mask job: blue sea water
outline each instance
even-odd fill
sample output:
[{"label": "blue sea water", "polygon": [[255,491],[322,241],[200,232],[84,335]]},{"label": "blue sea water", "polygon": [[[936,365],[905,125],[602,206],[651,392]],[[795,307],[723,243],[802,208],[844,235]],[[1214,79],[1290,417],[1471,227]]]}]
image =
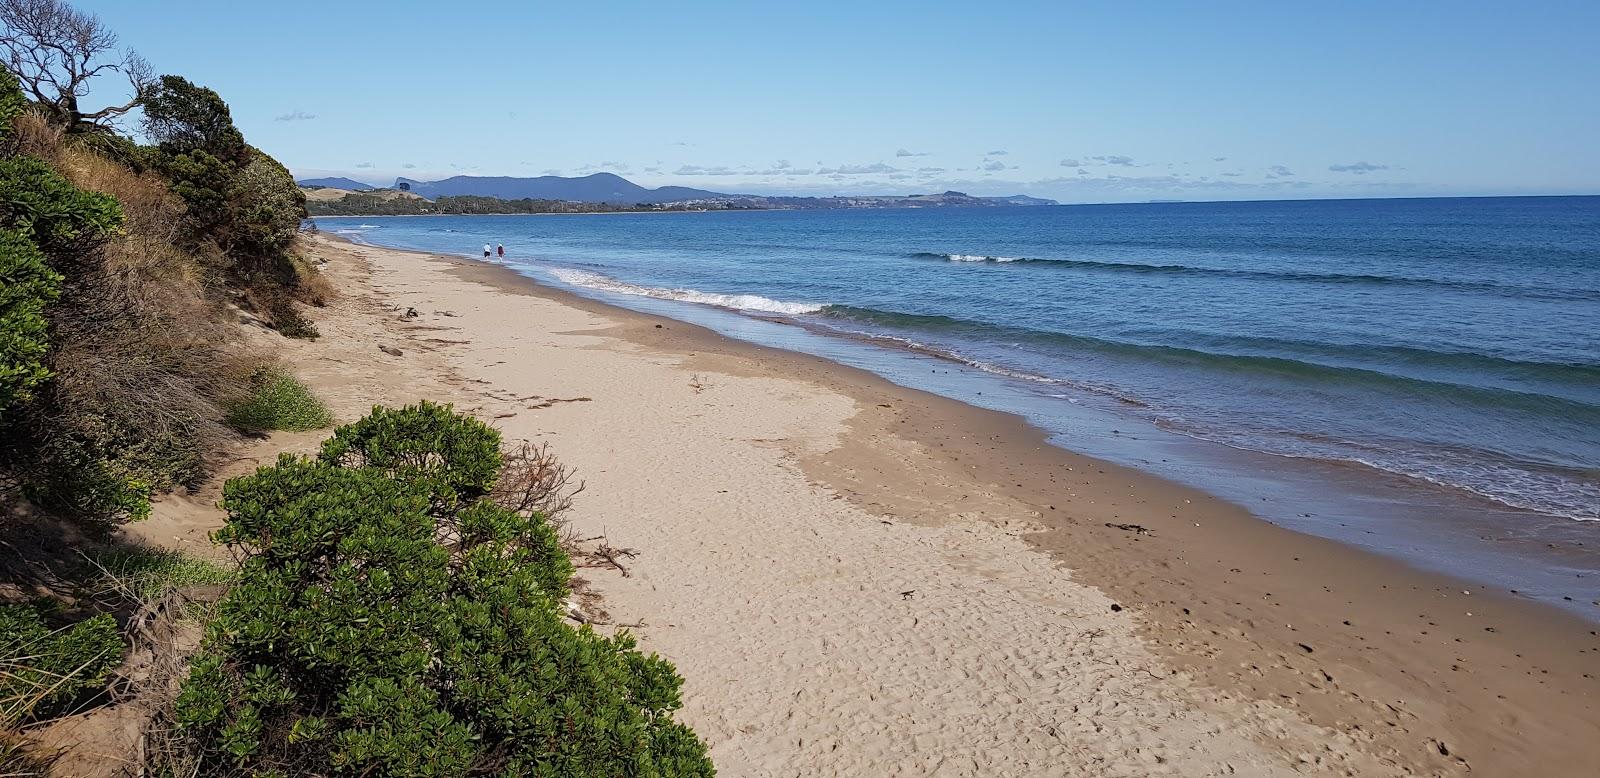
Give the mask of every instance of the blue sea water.
[{"label": "blue sea water", "polygon": [[321,218],[319,227],[375,244],[475,256],[483,243],[505,243],[508,264],[543,281],[614,299],[678,301],[680,307],[709,306],[793,325],[809,332],[916,353],[986,372],[1028,399],[1030,419],[1094,406],[1162,431],[1264,456],[1351,464],[1514,512],[1564,521],[1600,522],[1600,196],[1196,203],[972,209],[733,212],[567,216]]}]

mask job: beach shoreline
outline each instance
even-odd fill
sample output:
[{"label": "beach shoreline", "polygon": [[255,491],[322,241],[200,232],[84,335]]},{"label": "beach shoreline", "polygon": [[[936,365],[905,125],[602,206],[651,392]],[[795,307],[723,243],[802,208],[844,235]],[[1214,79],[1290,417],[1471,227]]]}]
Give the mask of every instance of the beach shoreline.
[{"label": "beach shoreline", "polygon": [[[1600,624],[1600,522],[1590,521],[1592,478],[1514,458],[1543,435],[1552,453],[1583,451],[1582,412],[1543,426],[1523,394],[1453,397],[1454,389],[1521,379],[1461,375],[1417,383],[1415,353],[1375,352],[1361,370],[1346,365],[1351,338],[1322,332],[1312,347],[1279,333],[1184,350],[1185,334],[1245,316],[1236,305],[1207,315],[1205,302],[1234,282],[1217,281],[1208,261],[1166,256],[1135,267],[1162,272],[1171,261],[1186,267],[1183,284],[1153,284],[1147,273],[1104,272],[1044,258],[1029,266],[920,261],[946,255],[904,253],[930,241],[961,247],[963,229],[988,230],[987,221],[839,218],[791,215],[746,235],[746,219],[729,219],[692,228],[642,220],[601,230],[569,222],[545,231],[524,220],[466,217],[445,224],[327,220],[325,228],[380,245],[457,255],[459,233],[516,246],[503,262],[539,282],[618,306],[690,322],[744,341],[815,355],[969,404],[1022,415],[1067,449],[1148,472],[1224,498],[1275,524],[1402,559],[1409,564],[1554,605]],[[691,240],[702,233],[726,244],[699,253]],[[999,253],[1056,258],[1045,245]],[[1108,322],[1120,335],[1084,331],[1086,321]],[[1167,321],[1145,303],[1154,294],[1173,312]],[[1026,226],[1050,235],[1064,227],[1053,219]],[[1031,298],[1021,279],[1036,279],[1048,292]],[[1136,309],[1126,324],[1111,306],[1119,301]],[[1581,386],[1565,385],[1540,390],[1582,396]],[[790,242],[796,234],[818,235],[816,247]],[[847,276],[857,264],[867,273],[858,289]],[[1529,416],[1516,432],[1500,429],[1518,415]],[[1201,277],[1191,296],[1171,290]],[[1400,319],[1450,314],[1432,307]],[[1330,350],[1320,357],[1297,354],[1301,347]]]},{"label": "beach shoreline", "polygon": [[[1539,765],[1541,775],[1580,774],[1600,758],[1600,719],[1596,706],[1600,643],[1591,624],[1557,609],[1488,590],[1345,545],[1283,529],[1205,493],[1061,449],[1022,419],[894,384],[874,374],[814,357],[738,341],[687,323],[616,307],[538,283],[505,266],[317,238],[316,250],[338,262],[372,263],[376,293],[405,304],[448,297],[475,305],[476,314],[440,318],[427,314],[438,301],[416,306],[432,330],[459,330],[441,349],[469,381],[493,387],[514,379],[504,364],[475,364],[516,346],[516,333],[482,329],[491,311],[535,304],[581,313],[604,324],[585,330],[583,349],[547,352],[579,359],[592,350],[625,349],[632,359],[666,364],[699,395],[706,386],[730,381],[799,383],[807,400],[829,408],[811,434],[744,442],[777,455],[810,486],[896,533],[971,531],[996,543],[1026,543],[969,573],[1029,585],[987,569],[1025,565],[1043,580],[1104,605],[1104,612],[1056,615],[1103,632],[1130,629],[1126,652],[1150,652],[1149,685],[1178,687],[1210,715],[1247,718],[1258,742],[1269,731],[1305,746],[1308,731],[1330,739],[1309,763],[1330,771],[1454,774],[1470,768],[1495,775]],[[672,639],[645,629],[645,644],[679,663],[693,715],[759,702],[717,700],[693,639]],[[755,749],[746,735],[712,726],[707,737],[736,774],[768,774],[750,755],[764,754],[762,764],[798,764],[805,750],[769,754],[776,740]],[[679,608],[684,604],[622,578],[599,584],[617,606]],[[608,484],[646,502],[682,486],[643,478]],[[742,394],[728,399],[727,412],[774,403],[773,398]],[[908,584],[888,606],[916,602],[926,589]],[[562,406],[562,413],[600,415],[598,402]],[[773,617],[776,605],[753,595],[749,607]],[[575,432],[544,430],[559,451]],[[785,424],[808,426],[802,401]],[[1298,735],[1267,720],[1311,727]],[[750,678],[725,677],[724,681],[762,686]],[[735,541],[761,549],[759,536]],[[507,429],[523,420],[513,411]]]}]

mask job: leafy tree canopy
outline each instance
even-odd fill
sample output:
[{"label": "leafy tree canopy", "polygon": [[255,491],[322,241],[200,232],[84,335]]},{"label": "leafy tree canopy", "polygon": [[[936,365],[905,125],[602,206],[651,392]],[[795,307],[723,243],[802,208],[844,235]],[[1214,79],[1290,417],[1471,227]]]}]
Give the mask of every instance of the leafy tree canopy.
[{"label": "leafy tree canopy", "polygon": [[200,151],[236,166],[241,166],[249,161],[249,149],[242,134],[233,123],[228,106],[214,90],[197,85],[180,76],[164,75],[146,97],[144,103],[144,128],[149,137],[167,153],[177,155]]}]

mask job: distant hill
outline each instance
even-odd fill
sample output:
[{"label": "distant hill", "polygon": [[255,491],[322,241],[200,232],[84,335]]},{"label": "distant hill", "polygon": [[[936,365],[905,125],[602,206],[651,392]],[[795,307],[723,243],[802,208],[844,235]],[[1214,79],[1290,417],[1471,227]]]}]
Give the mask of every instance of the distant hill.
[{"label": "distant hill", "polygon": [[[436,202],[441,198],[475,198],[502,201],[504,210],[494,211],[482,202],[469,207],[460,201],[449,207],[460,213],[497,212],[513,213],[562,211],[549,203],[576,203],[623,207],[645,206],[644,210],[659,210],[661,206],[711,210],[976,207],[1054,205],[1056,201],[1023,195],[999,197],[972,196],[955,190],[934,194],[889,195],[846,195],[818,197],[730,194],[679,186],[646,188],[612,173],[598,173],[581,177],[544,176],[536,177],[457,176],[436,181],[397,178],[393,188],[378,188],[346,178],[311,179],[299,182],[313,199],[330,203],[342,201],[346,193],[398,194]],[[358,210],[369,206],[351,199],[347,205]],[[331,205],[322,209],[324,215],[334,212]],[[529,201],[533,204],[513,205],[517,201]]]},{"label": "distant hill", "polygon": [[654,203],[734,197],[730,195],[685,187],[667,186],[654,189],[645,188],[612,173],[598,173],[581,177],[544,176],[530,178],[504,177],[458,176],[437,181],[427,182],[404,178],[397,178],[396,187],[408,183],[411,192],[429,199],[445,196],[473,195],[509,200],[530,199],[622,204]]},{"label": "distant hill", "polygon": [[380,187],[343,177],[329,177],[300,180],[296,182],[301,187],[322,187],[354,191],[365,191],[377,189]]},{"label": "distant hill", "polygon": [[1041,198],[1023,195],[1013,195],[1015,196],[995,197],[982,198],[987,200],[998,201],[1013,205],[1030,206],[1059,205],[1058,201],[1051,199]]},{"label": "distant hill", "polygon": [[398,199],[416,200],[421,201],[421,197],[412,193],[389,189],[375,189],[369,188],[361,192],[353,190],[321,186],[310,186],[302,185],[301,190],[306,196],[308,202],[338,202],[353,194],[360,194],[369,198],[375,198],[382,201]]}]

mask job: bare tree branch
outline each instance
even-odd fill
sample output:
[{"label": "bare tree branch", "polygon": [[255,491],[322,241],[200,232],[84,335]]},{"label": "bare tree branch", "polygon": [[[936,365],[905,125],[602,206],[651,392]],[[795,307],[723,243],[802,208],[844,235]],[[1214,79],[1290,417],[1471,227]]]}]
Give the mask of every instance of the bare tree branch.
[{"label": "bare tree branch", "polygon": [[[54,122],[71,132],[102,127],[106,121],[128,112],[139,104],[154,81],[149,64],[130,49],[117,54],[117,36],[95,16],[77,10],[61,0],[0,0],[0,60],[18,79]],[[126,74],[133,89],[133,98],[125,104],[114,104],[87,113],[80,108],[79,99],[88,95],[94,78],[113,71]]]}]

